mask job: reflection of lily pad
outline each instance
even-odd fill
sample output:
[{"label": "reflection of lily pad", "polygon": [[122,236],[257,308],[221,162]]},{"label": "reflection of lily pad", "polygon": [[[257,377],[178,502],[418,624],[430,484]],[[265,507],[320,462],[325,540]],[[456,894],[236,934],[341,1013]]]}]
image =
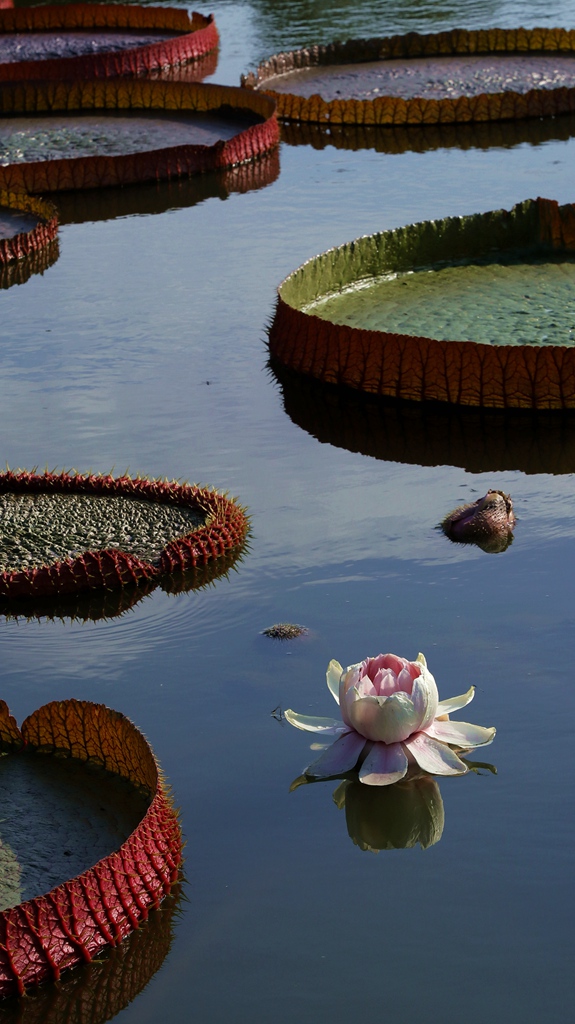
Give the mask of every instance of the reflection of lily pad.
[{"label": "reflection of lily pad", "polygon": [[561,29],[522,29],[471,31],[454,30],[428,35],[413,33],[385,38],[341,42],[275,55],[241,81],[247,87],[264,91],[276,98],[279,116],[286,120],[374,125],[423,124],[517,119],[572,112],[575,104],[575,32]]},{"label": "reflection of lily pad", "polygon": [[210,198],[226,199],[231,193],[244,193],[266,187],[275,181],[279,174],[279,151],[277,148],[258,160],[216,172],[209,172],[189,178],[133,185],[128,189],[120,187],[103,189],[77,190],[58,193],[57,202],[60,224],[92,222],[136,215],[149,215],[162,213],[168,210],[192,207]]},{"label": "reflection of lily pad", "polygon": [[31,193],[119,185],[167,179],[231,167],[259,158],[276,147],[280,135],[271,98],[234,87],[145,80],[116,79],[108,80],[43,83],[5,84],[0,94],[0,153],[4,153],[0,170],[0,188],[23,189]]},{"label": "reflection of lily pad", "polygon": [[239,549],[246,536],[248,525],[244,510],[232,500],[216,492],[189,485],[125,477],[14,473],[9,471],[0,475],[0,494],[2,525],[0,548],[0,598],[40,597],[48,594],[60,595],[83,590],[129,586],[140,581],[158,582],[172,574],[186,573]]},{"label": "reflection of lily pad", "polygon": [[179,9],[117,4],[74,4],[23,8],[0,12],[0,80],[56,79],[140,75],[200,58],[218,46],[218,35],[213,18]]},{"label": "reflection of lily pad", "polygon": [[64,975],[57,985],[45,985],[27,992],[25,999],[11,999],[0,1001],[0,1024],[106,1024],[138,996],[162,965],[172,945],[174,921],[180,902],[180,887],[176,884],[174,890],[165,898],[160,909],[150,911],[147,921],[143,922],[118,945],[98,954],[97,960],[79,966]]},{"label": "reflection of lily pad", "polygon": [[559,118],[534,118],[510,122],[450,123],[384,126],[359,124],[319,124],[311,122],[292,123],[287,121],[282,127],[282,141],[291,146],[307,145],[319,150],[329,147],[353,151],[369,149],[388,154],[399,154],[407,152],[425,153],[439,149],[457,148],[461,150],[499,148],[509,149],[524,144],[535,146],[551,141],[567,141],[575,135],[575,114],[566,114]]},{"label": "reflection of lily pad", "polygon": [[91,867],[45,894],[0,912],[0,996],[22,993],[26,987],[58,979],[62,971],[94,958],[103,947],[118,945],[167,895],[178,878],[182,844],[179,825],[159,773],[157,762],[145,738],[127,718],[103,705],[71,700],[46,704],[26,719],[20,731],[3,701],[0,705],[0,748],[14,757],[51,756],[70,758],[118,775],[144,794],[150,803],[139,823],[119,848]]},{"label": "reflection of lily pad", "polygon": [[[342,384],[375,394],[417,401],[442,401],[466,405],[546,409],[575,407],[575,333],[573,286],[575,271],[575,207],[541,199],[516,205],[512,210],[422,223],[358,239],[309,261],[282,282],[269,340],[271,357],[292,369],[330,383]],[[493,289],[504,279],[506,296],[494,299]],[[550,296],[540,287],[543,276],[552,289]],[[514,302],[505,307],[511,292]],[[474,312],[472,325],[467,312]]]},{"label": "reflection of lily pad", "polygon": [[426,466],[447,465],[459,466],[473,473],[518,470],[528,474],[541,473],[558,474],[575,473],[575,411],[489,410],[439,403],[404,402],[322,382],[287,369],[275,360],[270,367],[280,386],[285,410],[294,423],[321,442],[386,461]]}]

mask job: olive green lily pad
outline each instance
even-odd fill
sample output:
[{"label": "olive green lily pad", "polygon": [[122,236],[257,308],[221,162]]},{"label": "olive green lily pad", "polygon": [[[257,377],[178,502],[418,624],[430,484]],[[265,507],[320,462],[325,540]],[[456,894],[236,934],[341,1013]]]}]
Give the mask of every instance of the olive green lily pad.
[{"label": "olive green lily pad", "polygon": [[575,206],[538,198],[517,205],[511,210],[421,223],[361,238],[314,258],[293,273],[279,286],[276,312],[269,334],[270,356],[287,367],[329,383],[344,384],[366,392],[415,401],[439,401],[500,408],[575,409]]}]

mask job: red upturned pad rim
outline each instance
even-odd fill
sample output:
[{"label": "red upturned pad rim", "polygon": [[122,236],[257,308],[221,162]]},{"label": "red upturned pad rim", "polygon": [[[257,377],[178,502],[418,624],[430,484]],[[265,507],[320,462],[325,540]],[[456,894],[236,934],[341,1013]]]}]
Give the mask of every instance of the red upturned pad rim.
[{"label": "red upturned pad rim", "polygon": [[246,511],[235,500],[215,491],[173,481],[133,478],[127,475],[115,478],[110,475],[93,475],[16,472],[8,471],[0,475],[0,493],[36,494],[46,493],[123,496],[178,506],[193,507],[206,514],[205,525],[170,542],[163,550],[157,566],[118,549],[88,550],[78,557],[37,568],[0,572],[0,598],[6,599],[67,594],[85,590],[126,586],[145,581],[161,582],[168,576],[184,574],[239,548],[245,541],[249,526]]},{"label": "red upturned pad rim", "polygon": [[85,872],[44,894],[0,913],[0,997],[24,993],[26,987],[58,979],[63,971],[80,963],[91,961],[104,946],[116,946],[148,916],[149,909],[158,906],[177,882],[182,860],[182,838],[179,823],[157,762],[147,740],[128,718],[104,705],[72,699],[47,703],[27,718],[19,729],[5,702],[0,700],[0,750],[17,754],[21,750],[42,755],[66,756],[94,764],[125,778],[150,795],[153,800],[139,825],[118,849]]},{"label": "red upturned pad rim", "polygon": [[113,52],[106,52],[55,59],[29,60],[0,63],[0,81],[13,81],[128,76],[144,75],[180,64],[197,60],[218,47],[219,39],[213,15],[206,16],[181,9],[105,4],[72,4],[0,10],[0,34],[23,34],[27,32],[120,29],[154,29],[179,33],[175,38]]},{"label": "red upturned pad rim", "polygon": [[430,56],[459,56],[495,53],[522,54],[538,52],[563,54],[575,51],[575,31],[560,28],[508,29],[492,29],[483,30],[453,30],[424,35],[415,32],[396,36],[333,43],[274,55],[260,65],[256,71],[241,77],[241,84],[246,88],[263,91],[275,99],[279,118],[291,121],[307,121],[325,124],[397,125],[472,122],[551,116],[575,111],[575,88],[533,89],[523,94],[515,92],[485,93],[472,97],[433,99],[380,96],[372,100],[339,99],[325,102],[318,93],[308,98],[289,93],[275,92],[271,78],[304,68],[391,59],[406,59]]},{"label": "red upturned pad rim", "polygon": [[540,198],[519,203],[509,211],[502,210],[417,224],[364,237],[315,257],[288,276],[279,286],[276,309],[269,335],[270,357],[289,368],[328,383],[341,384],[373,394],[413,401],[443,402],[496,408],[575,409],[575,347],[556,345],[491,345],[465,341],[440,341],[424,337],[338,325],[302,310],[321,295],[338,291],[359,280],[386,273],[466,259],[495,258],[497,253],[516,252],[543,254],[575,252],[575,204],[558,205],[555,201]]},{"label": "red upturned pad rim", "polygon": [[7,239],[0,239],[0,264],[4,264],[29,257],[32,253],[36,253],[52,243],[56,238],[58,230],[58,218],[56,209],[53,204],[48,201],[21,193],[0,189],[0,206],[21,212],[31,214],[38,218],[39,223],[28,232],[20,232]]},{"label": "red upturned pad rim", "polygon": [[0,188],[37,193],[130,184],[138,182],[165,180],[248,163],[273,150],[279,143],[279,129],[273,100],[268,96],[236,87],[197,83],[186,83],[124,78],[66,82],[37,82],[7,83],[0,91],[0,116],[48,113],[123,110],[214,112],[223,109],[254,114],[261,119],[228,140],[209,145],[186,144],[142,152],[112,156],[91,156],[12,164],[0,167]]}]

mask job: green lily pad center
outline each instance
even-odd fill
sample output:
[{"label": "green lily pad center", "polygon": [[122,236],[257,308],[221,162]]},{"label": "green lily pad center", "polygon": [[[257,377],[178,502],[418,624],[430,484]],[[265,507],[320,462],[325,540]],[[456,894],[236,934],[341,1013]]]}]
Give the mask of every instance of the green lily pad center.
[{"label": "green lily pad center", "polygon": [[467,263],[429,267],[396,274],[392,273],[358,282],[340,292],[324,296],[307,306],[305,311],[332,322],[358,328],[427,337],[441,341],[465,340],[491,345],[575,345],[575,257],[515,259],[484,263]]},{"label": "green lily pad center", "polygon": [[200,510],[121,496],[47,493],[19,494],[8,492],[0,496],[0,572],[36,568],[69,558],[75,558],[89,550],[119,549],[154,565],[158,564],[163,550],[170,542],[191,532],[205,524],[205,517]]}]

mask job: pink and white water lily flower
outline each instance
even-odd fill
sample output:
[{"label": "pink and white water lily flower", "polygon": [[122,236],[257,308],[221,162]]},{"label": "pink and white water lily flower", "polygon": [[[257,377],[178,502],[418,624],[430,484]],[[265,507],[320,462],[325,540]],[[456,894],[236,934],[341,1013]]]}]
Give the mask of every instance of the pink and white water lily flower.
[{"label": "pink and white water lily flower", "polygon": [[403,778],[412,764],[435,775],[462,775],[469,769],[456,753],[490,744],[495,736],[495,729],[449,720],[450,713],[460,710],[474,698],[474,686],[461,696],[439,701],[437,686],[422,654],[413,662],[392,654],[381,654],[344,669],[336,660],[331,660],[327,672],[327,685],[340,708],[341,720],[300,715],[289,709],[284,717],[297,728],[323,736],[336,736],[336,740],[304,771],[307,776],[322,778],[340,775],[352,770],[359,764],[359,780],[368,785],[390,785]]}]

